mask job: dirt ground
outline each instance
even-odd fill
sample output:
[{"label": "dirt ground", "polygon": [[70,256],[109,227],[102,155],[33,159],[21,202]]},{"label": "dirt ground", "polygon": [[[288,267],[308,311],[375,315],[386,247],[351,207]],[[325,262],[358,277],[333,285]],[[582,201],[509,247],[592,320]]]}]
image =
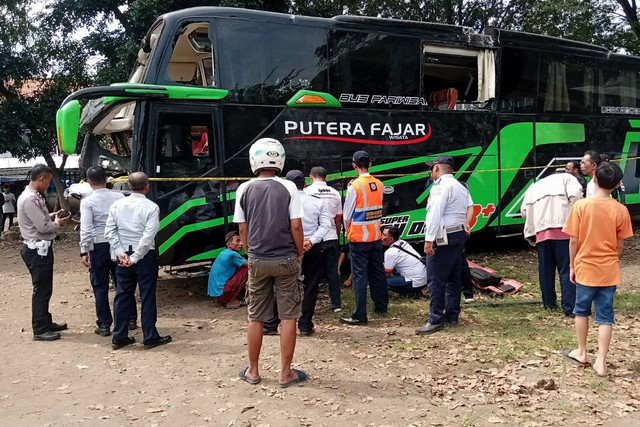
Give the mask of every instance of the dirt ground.
[{"label": "dirt ground", "polygon": [[[317,311],[316,335],[299,339],[294,364],[310,373],[308,383],[286,389],[278,388],[278,336],[265,336],[261,362],[263,382],[256,387],[238,380],[238,372],[246,366],[246,311],[224,309],[205,296],[205,279],[163,279],[158,284],[158,327],[161,334],[172,334],[173,343],[147,351],[139,344],[112,352],[109,339],[94,335],[94,303],[87,272],[79,262],[77,243],[68,240],[56,245],[54,294],[50,306],[56,322],[68,322],[69,328],[57,342],[33,342],[30,324],[31,279],[19,255],[18,243],[0,242],[0,337],[0,418],[3,426],[105,425],[249,426],[350,425],[390,426],[579,425],[635,426],[640,424],[640,363],[638,348],[640,333],[637,248],[640,241],[635,239],[623,263],[624,282],[630,286],[621,299],[611,354],[611,375],[598,379],[591,370],[574,367],[561,358],[562,347],[574,345],[573,330],[559,313],[544,313],[537,305],[465,308],[460,326],[428,337],[416,337],[414,331],[428,313],[428,301],[393,299],[388,317],[371,316],[368,327],[342,326],[328,308],[326,292],[321,295]],[[475,258],[489,264],[526,272],[515,276],[524,281],[535,272],[535,253],[523,248],[504,253],[481,253]],[[527,283],[522,294],[513,301],[536,297],[537,283]],[[590,359],[595,358],[595,332],[590,333]],[[343,291],[349,306],[351,302],[349,289]],[[141,342],[140,328],[132,334]]]}]

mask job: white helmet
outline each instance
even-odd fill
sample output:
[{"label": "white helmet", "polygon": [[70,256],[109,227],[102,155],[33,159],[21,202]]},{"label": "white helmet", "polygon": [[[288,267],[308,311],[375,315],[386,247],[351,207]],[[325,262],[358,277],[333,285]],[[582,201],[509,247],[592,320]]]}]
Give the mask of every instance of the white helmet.
[{"label": "white helmet", "polygon": [[285,151],[283,146],[278,140],[271,138],[261,138],[254,143],[250,148],[249,153],[249,159],[251,168],[253,173],[257,174],[259,170],[267,168],[272,169],[276,169],[279,174],[282,170],[285,162]]}]

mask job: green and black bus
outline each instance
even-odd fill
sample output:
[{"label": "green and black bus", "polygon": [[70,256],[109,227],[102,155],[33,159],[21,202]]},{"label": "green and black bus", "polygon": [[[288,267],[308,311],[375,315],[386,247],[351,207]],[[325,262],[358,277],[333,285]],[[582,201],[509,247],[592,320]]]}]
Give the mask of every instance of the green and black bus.
[{"label": "green and black bus", "polygon": [[284,171],[296,168],[308,173],[313,166],[322,165],[331,173],[330,184],[342,191],[354,173],[351,167],[352,152],[364,148],[374,157],[372,172],[381,176],[385,185],[384,223],[401,226],[405,240],[423,237],[426,198],[431,187],[423,162],[443,153],[454,157],[460,180],[467,182],[476,206],[473,232],[488,231],[501,236],[517,232],[523,221],[518,212],[524,192],[533,181],[554,171],[558,163],[580,158],[585,150],[595,149],[619,160],[625,173],[626,201],[631,208],[640,202],[640,173],[636,159],[640,142],[640,58],[614,53],[595,45],[531,34],[488,28],[481,34],[459,26],[348,16],[325,19],[230,8],[202,7],[168,13],[160,17],[144,39],[128,83],[83,89],[67,97],[58,113],[58,135],[62,152],[74,153],[81,134],[81,168],[100,165],[115,176],[142,169],[154,180],[150,196],[160,207],[162,217],[157,242],[162,265],[173,265],[212,260],[223,249],[223,234],[231,228],[236,187],[249,175],[248,147],[261,136],[278,138],[288,153]]}]

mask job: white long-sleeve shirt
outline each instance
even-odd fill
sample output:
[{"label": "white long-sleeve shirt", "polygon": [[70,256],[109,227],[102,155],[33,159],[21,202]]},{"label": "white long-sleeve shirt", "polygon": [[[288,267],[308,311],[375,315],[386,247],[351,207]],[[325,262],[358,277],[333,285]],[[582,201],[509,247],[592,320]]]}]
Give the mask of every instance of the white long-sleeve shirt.
[{"label": "white long-sleeve shirt", "polygon": [[449,227],[466,224],[466,218],[467,208],[473,204],[469,191],[454,178],[452,174],[445,174],[436,180],[431,188],[427,205],[427,211],[425,223],[425,241],[434,241],[441,226]]},{"label": "white long-sleeve shirt", "polygon": [[115,201],[111,206],[105,228],[105,236],[108,240],[116,257],[132,248],[133,252],[130,256],[131,262],[135,264],[151,250],[155,249],[154,239],[159,229],[159,206],[140,193],[133,193],[128,197]]},{"label": "white long-sleeve shirt", "polygon": [[304,213],[302,217],[302,222],[304,237],[309,239],[313,245],[315,245],[323,241],[324,236],[326,235],[331,226],[331,221],[325,205],[320,198],[307,194],[303,190],[299,190],[299,194],[302,204]]},{"label": "white long-sleeve shirt", "polygon": [[87,253],[93,249],[93,244],[108,241],[105,236],[105,227],[111,205],[116,201],[126,197],[121,193],[104,188],[100,188],[93,191],[88,197],[81,200],[80,209],[81,216],[80,229],[80,249],[81,253]]}]

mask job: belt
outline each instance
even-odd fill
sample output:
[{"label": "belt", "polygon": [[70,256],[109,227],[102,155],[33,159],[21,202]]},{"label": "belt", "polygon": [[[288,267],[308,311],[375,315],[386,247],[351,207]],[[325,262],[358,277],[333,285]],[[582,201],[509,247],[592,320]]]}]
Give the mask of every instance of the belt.
[{"label": "belt", "polygon": [[51,246],[53,241],[51,240],[45,240],[29,239],[25,239],[22,243],[28,247],[28,248],[33,250],[37,249],[37,248],[36,244],[40,242],[46,242],[46,246],[49,247]]},{"label": "belt", "polygon": [[460,231],[464,231],[464,225],[457,225],[453,226],[445,227],[445,231],[448,233],[452,233]]}]

